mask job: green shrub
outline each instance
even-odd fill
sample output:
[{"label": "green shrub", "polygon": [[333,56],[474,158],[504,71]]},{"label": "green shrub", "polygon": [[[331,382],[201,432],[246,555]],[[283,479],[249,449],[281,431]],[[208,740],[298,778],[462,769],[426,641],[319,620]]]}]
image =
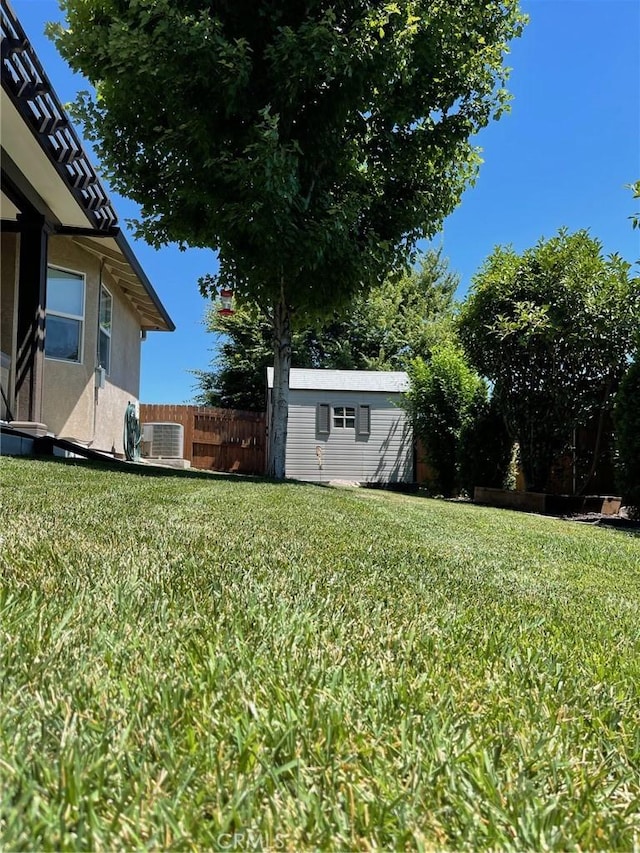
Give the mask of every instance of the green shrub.
[{"label": "green shrub", "polygon": [[411,387],[406,396],[408,409],[413,420],[416,437],[421,441],[427,462],[435,474],[432,486],[437,492],[449,497],[457,494],[460,488],[459,456],[462,431],[474,412],[487,398],[486,384],[468,365],[461,350],[454,345],[449,344],[435,347],[428,362],[420,358],[414,359],[409,366]]},{"label": "green shrub", "polygon": [[462,427],[459,445],[459,470],[461,487],[472,497],[474,486],[497,488],[506,487],[513,451],[513,443],[508,433],[504,419],[498,408],[495,398],[489,399],[478,397],[471,409],[468,421]]},{"label": "green shrub", "polygon": [[634,340],[640,317],[640,279],[629,278],[629,264],[617,255],[604,257],[601,243],[584,230],[571,234],[564,230],[518,255],[512,247],[496,247],[474,278],[471,290],[461,308],[458,327],[461,342],[470,364],[491,383],[510,432],[519,445],[522,468],[527,491],[547,491],[552,489],[556,460],[568,451],[572,430],[611,408],[617,381],[624,375],[627,356],[634,350]]}]

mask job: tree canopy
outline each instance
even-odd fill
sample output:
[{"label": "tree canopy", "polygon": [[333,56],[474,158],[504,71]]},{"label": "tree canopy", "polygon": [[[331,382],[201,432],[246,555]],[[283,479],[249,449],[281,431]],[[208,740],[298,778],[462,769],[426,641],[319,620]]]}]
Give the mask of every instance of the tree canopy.
[{"label": "tree canopy", "polygon": [[573,427],[585,424],[588,418],[611,410],[613,397],[626,365],[640,317],[640,294],[637,281],[628,278],[629,265],[617,256],[603,258],[601,244],[584,230],[573,234],[563,231],[519,255],[511,247],[497,247],[474,278],[472,289],[461,310],[459,326],[461,339],[472,365],[493,384],[493,391],[514,440],[519,444],[527,489],[545,491],[553,461],[568,447]]},{"label": "tree canopy", "polygon": [[[419,355],[427,357],[432,347],[454,335],[453,320],[453,298],[460,279],[449,269],[439,250],[429,250],[422,257],[420,266],[406,274],[391,277],[365,294],[357,294],[345,308],[324,319],[308,321],[292,332],[292,366],[311,368],[394,370],[405,369],[410,359]],[[211,332],[221,337],[210,371],[196,371],[199,389],[197,399],[200,404],[250,410],[264,410],[266,367],[273,363],[273,327],[271,318],[254,302],[240,303],[232,316],[219,315],[216,303],[208,311],[206,321]]]},{"label": "tree canopy", "polygon": [[96,96],[85,95],[78,109],[114,189],[141,205],[140,233],[157,246],[171,241],[218,250],[219,270],[214,283],[231,285],[239,295],[273,309],[275,340],[274,420],[270,434],[277,476],[284,476],[291,314],[325,314],[403,265],[418,238],[433,235],[476,173],[480,159],[469,138],[504,110],[506,102],[504,57],[510,40],[520,33],[524,22],[516,0],[400,0],[383,4],[373,0],[220,0],[61,0],[69,24],[49,28],[63,57],[94,84]]}]

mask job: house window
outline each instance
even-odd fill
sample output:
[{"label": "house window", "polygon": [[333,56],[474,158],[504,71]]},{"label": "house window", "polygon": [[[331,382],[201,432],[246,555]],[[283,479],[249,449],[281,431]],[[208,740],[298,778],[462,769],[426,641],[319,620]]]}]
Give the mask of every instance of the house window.
[{"label": "house window", "polygon": [[355,428],[355,407],[342,406],[334,407],[333,418],[333,424],[334,428]]},{"label": "house window", "polygon": [[110,369],[111,336],[112,324],[112,294],[103,286],[101,286],[100,295],[99,318],[98,353],[98,363],[109,375]]},{"label": "house window", "polygon": [[84,321],[85,291],[84,275],[52,267],[47,269],[47,310],[45,346],[46,358],[78,363],[82,362],[82,352]]}]

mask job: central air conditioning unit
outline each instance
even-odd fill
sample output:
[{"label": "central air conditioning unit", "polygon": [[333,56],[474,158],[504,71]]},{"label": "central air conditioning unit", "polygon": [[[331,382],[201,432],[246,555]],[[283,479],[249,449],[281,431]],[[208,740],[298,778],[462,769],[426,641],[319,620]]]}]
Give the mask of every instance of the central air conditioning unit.
[{"label": "central air conditioning unit", "polygon": [[184,430],[183,425],[178,423],[161,423],[143,423],[142,428],[142,456],[152,458],[183,459]]}]

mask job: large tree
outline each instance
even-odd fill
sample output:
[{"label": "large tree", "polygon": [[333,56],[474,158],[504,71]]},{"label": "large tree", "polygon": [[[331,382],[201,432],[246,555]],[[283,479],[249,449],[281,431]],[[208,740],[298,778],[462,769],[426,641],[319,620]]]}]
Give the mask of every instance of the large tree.
[{"label": "large tree", "polygon": [[114,189],[134,199],[141,207],[140,233],[157,246],[171,241],[218,250],[219,264],[216,285],[226,284],[270,310],[274,330],[274,414],[270,433],[272,474],[284,477],[292,312],[313,317],[378,281],[405,262],[417,239],[434,234],[476,172],[479,157],[468,139],[502,111],[506,102],[504,54],[524,23],[516,0],[276,0],[60,0],[69,25],[50,27],[58,48],[71,67],[87,76],[97,93],[83,97],[79,110]]},{"label": "large tree", "polygon": [[601,244],[584,230],[573,234],[563,231],[519,255],[512,248],[497,247],[474,278],[472,289],[461,310],[459,329],[463,345],[474,367],[493,384],[493,393],[514,440],[518,442],[527,490],[545,491],[554,461],[569,447],[573,428],[584,425],[593,416],[602,419],[611,409],[615,392],[626,365],[640,317],[640,295],[637,280],[628,279],[629,265],[617,256],[603,257]]},{"label": "large tree", "polygon": [[[308,368],[395,370],[406,368],[410,360],[417,356],[427,357],[432,347],[455,334],[453,323],[454,294],[460,280],[448,267],[439,250],[429,250],[423,255],[420,266],[406,274],[391,277],[367,292],[358,294],[341,310],[328,317],[308,321],[302,328],[292,327],[292,366]],[[206,320],[209,330],[220,339],[210,371],[195,371],[198,383],[197,403],[207,405],[241,409],[264,410],[266,394],[266,367],[273,364],[272,325],[270,317],[255,302],[239,303],[233,315],[221,314],[215,302],[208,311]]]}]

